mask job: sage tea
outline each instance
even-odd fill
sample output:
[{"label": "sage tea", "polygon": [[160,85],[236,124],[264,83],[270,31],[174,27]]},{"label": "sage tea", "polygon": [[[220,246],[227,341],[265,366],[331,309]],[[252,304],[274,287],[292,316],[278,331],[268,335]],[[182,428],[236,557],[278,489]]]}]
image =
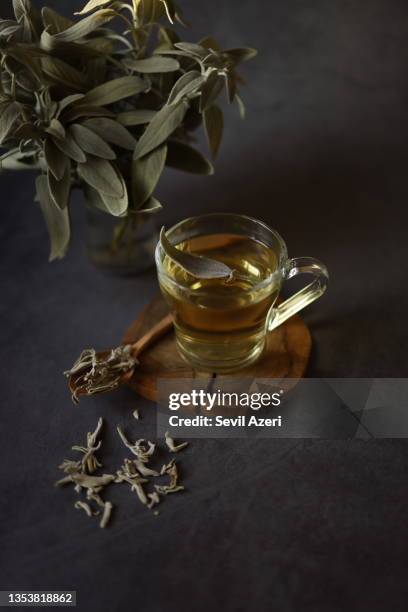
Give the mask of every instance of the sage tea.
[{"label": "sage tea", "polygon": [[277,297],[280,289],[279,275],[274,275],[279,266],[278,254],[270,247],[253,237],[225,232],[196,236],[182,241],[175,245],[181,253],[190,253],[215,262],[222,262],[232,271],[229,277],[206,278],[190,272],[171,257],[163,253],[159,275],[161,289],[174,315],[177,342],[180,353],[197,369],[218,372],[232,371],[249,364],[257,358],[263,349],[267,316]]}]

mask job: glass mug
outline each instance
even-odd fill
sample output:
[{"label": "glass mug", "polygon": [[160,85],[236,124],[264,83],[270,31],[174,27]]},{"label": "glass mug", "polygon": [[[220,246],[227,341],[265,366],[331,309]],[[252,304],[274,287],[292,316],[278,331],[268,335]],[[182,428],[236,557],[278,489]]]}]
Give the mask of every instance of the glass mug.
[{"label": "glass mug", "polygon": [[[249,217],[231,213],[215,213],[185,219],[166,232],[169,241],[180,249],[220,261],[228,265],[234,272],[231,278],[201,279],[187,272],[165,254],[159,242],[156,248],[155,257],[160,288],[174,316],[176,339],[179,352],[195,369],[219,373],[232,372],[252,364],[262,354],[267,332],[272,330],[322,295],[327,288],[328,274],[326,267],[316,259],[306,257],[289,259],[286,246],[279,234],[260,221]],[[275,306],[283,281],[302,273],[312,274],[315,280],[281,304]]]}]

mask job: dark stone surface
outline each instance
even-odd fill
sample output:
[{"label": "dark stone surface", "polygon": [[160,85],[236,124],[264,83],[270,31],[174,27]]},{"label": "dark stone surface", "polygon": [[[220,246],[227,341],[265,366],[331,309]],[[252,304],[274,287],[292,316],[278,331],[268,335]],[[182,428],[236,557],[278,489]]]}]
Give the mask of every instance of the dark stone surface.
[{"label": "dark stone surface", "polygon": [[[98,415],[105,416],[104,463],[108,472],[124,456],[113,428],[119,421],[136,437],[154,437],[154,406],[125,390],[72,407],[61,372],[85,345],[110,346],[120,341],[123,330],[157,289],[153,272],[133,280],[107,277],[95,271],[85,258],[83,204],[78,198],[73,203],[74,242],[65,261],[47,264],[48,241],[28,175],[1,175],[1,219],[2,405],[1,410],[0,589],[77,589],[79,610],[177,610],[382,611],[405,612],[407,597],[407,447],[405,441],[259,441],[195,441],[181,460],[188,493],[167,500],[158,519],[147,513],[127,491],[116,487],[111,496],[117,506],[112,527],[104,533],[73,508],[73,492],[53,490],[57,464],[96,422]],[[315,341],[309,376],[406,376],[407,248],[407,87],[406,2],[395,0],[308,2],[210,0],[184,7],[195,28],[185,36],[195,39],[212,31],[226,46],[248,44],[259,47],[260,57],[245,69],[249,84],[244,96],[248,104],[248,120],[242,124],[232,110],[215,177],[201,179],[168,172],[158,194],[167,207],[162,220],[169,223],[192,213],[214,210],[246,212],[263,219],[281,231],[292,255],[313,255],[325,261],[332,275],[328,294],[305,313]],[[52,2],[68,12],[80,2]],[[129,415],[138,406],[144,418],[138,423]]]}]

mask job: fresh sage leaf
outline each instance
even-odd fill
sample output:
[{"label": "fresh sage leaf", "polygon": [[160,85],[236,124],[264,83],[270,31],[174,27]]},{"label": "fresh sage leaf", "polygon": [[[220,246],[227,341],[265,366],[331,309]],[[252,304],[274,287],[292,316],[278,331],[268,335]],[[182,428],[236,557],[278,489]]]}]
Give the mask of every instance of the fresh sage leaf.
[{"label": "fresh sage leaf", "polygon": [[135,212],[136,215],[149,215],[158,213],[163,207],[162,206],[158,200],[152,196],[145,202],[145,203],[141,208],[136,211]]},{"label": "fresh sage leaf", "polygon": [[214,104],[206,109],[204,113],[204,124],[207,138],[210,150],[214,159],[216,157],[221,143],[223,132],[223,113],[219,106]]},{"label": "fresh sage leaf", "polygon": [[137,110],[133,111],[128,111],[117,114],[117,121],[125,126],[133,126],[146,124],[150,122],[157,113],[157,111],[147,110]]},{"label": "fresh sage leaf", "polygon": [[132,203],[134,209],[139,209],[153,193],[156,187],[164,167],[167,153],[167,145],[162,145],[152,151],[143,157],[132,161]]},{"label": "fresh sage leaf", "polygon": [[19,117],[21,113],[21,108],[19,102],[12,102],[6,106],[5,110],[1,113],[0,118],[0,144],[2,144],[8,137],[13,126]]},{"label": "fresh sage leaf", "polygon": [[163,227],[160,233],[160,244],[166,256],[168,257],[189,274],[198,278],[205,279],[223,278],[230,279],[233,274],[233,270],[223,263],[209,258],[182,251],[170,243]]},{"label": "fresh sage leaf", "polygon": [[49,191],[47,178],[44,174],[36,178],[36,187],[38,199],[43,213],[48,230],[51,247],[49,259],[52,261],[56,259],[61,258],[65,255],[67,249],[70,241],[70,225],[68,208],[60,209],[56,206]]},{"label": "fresh sage leaf", "polygon": [[111,0],[90,0],[84,7],[81,11],[74,13],[77,15],[82,15],[90,12],[95,9],[110,3],[113,1]]},{"label": "fresh sage leaf", "polygon": [[62,124],[57,119],[53,118],[48,126],[45,131],[56,138],[64,139],[66,134],[65,130]]},{"label": "fresh sage leaf", "polygon": [[85,121],[83,125],[94,132],[106,141],[125,149],[133,151],[136,145],[136,140],[130,132],[118,122],[109,118],[101,117],[99,118],[92,118]]},{"label": "fresh sage leaf", "polygon": [[235,95],[235,99],[237,103],[240,117],[242,118],[240,119],[245,119],[246,114],[246,110],[245,105],[241,97],[237,94]]},{"label": "fresh sage leaf", "polygon": [[69,200],[71,188],[71,168],[70,163],[67,163],[63,177],[59,180],[56,179],[50,170],[48,172],[48,184],[50,193],[52,198],[57,206],[62,210],[67,207]]},{"label": "fresh sage leaf", "polygon": [[189,106],[187,102],[183,99],[176,103],[170,106],[165,106],[159,111],[148,125],[137,144],[134,153],[134,159],[139,159],[163,143],[179,126],[182,122]]},{"label": "fresh sage leaf", "polygon": [[237,48],[233,49],[228,49],[223,52],[230,57],[234,62],[236,64],[246,61],[248,61],[253,58],[257,55],[257,50],[252,48]]},{"label": "fresh sage leaf", "polygon": [[44,156],[47,164],[50,170],[54,176],[57,180],[61,180],[66,170],[68,160],[62,151],[56,146],[51,138],[47,138],[44,144]]},{"label": "fresh sage leaf", "polygon": [[83,38],[107,22],[113,19],[116,15],[115,11],[108,9],[102,9],[74,24],[67,29],[55,35],[55,39],[66,42],[73,42]]},{"label": "fresh sage leaf", "polygon": [[107,109],[103,107],[93,106],[85,106],[87,105],[79,106],[73,105],[64,112],[63,117],[64,122],[71,122],[83,117],[109,117],[114,118],[115,114]]},{"label": "fresh sage leaf", "polygon": [[182,98],[190,95],[197,92],[198,90],[205,81],[205,77],[197,71],[189,71],[180,77],[173,87],[169,95],[167,104],[177,104]]},{"label": "fresh sage leaf", "polygon": [[125,76],[107,82],[96,87],[87,93],[81,102],[83,104],[101,106],[108,105],[145,91],[150,87],[146,82],[146,81],[136,76]]},{"label": "fresh sage leaf", "polygon": [[47,7],[43,7],[41,13],[44,26],[52,36],[67,29],[73,25],[73,21],[59,14],[51,8]]},{"label": "fresh sage leaf", "polygon": [[44,72],[51,80],[67,87],[72,90],[83,91],[86,89],[86,76],[59,58],[53,57],[43,57],[41,60],[41,65]]},{"label": "fresh sage leaf", "polygon": [[95,132],[81,124],[72,124],[69,129],[71,134],[76,142],[82,150],[94,156],[109,160],[112,160],[116,158],[116,154],[106,142],[99,136]]},{"label": "fresh sage leaf", "polygon": [[119,217],[123,216],[126,214],[128,207],[128,194],[126,185],[124,181],[123,177],[119,176],[120,180],[122,181],[123,193],[122,197],[111,196],[101,191],[98,191],[88,185],[85,189],[85,195],[88,201],[91,206],[111,215]]},{"label": "fresh sage leaf", "polygon": [[109,196],[120,198],[124,197],[123,183],[117,172],[111,164],[106,160],[96,157],[89,156],[86,162],[78,165],[78,173],[81,179],[98,191],[100,191]]},{"label": "fresh sage leaf", "polygon": [[208,50],[198,44],[186,42],[177,42],[174,46],[178,49],[192,55],[202,58],[206,57]]},{"label": "fresh sage leaf", "polygon": [[126,61],[126,66],[140,73],[160,73],[173,72],[179,70],[180,66],[178,61],[173,58],[169,58],[158,56],[153,56],[148,58],[136,60],[130,59]]},{"label": "fresh sage leaf", "polygon": [[205,82],[201,88],[200,105],[200,111],[202,112],[206,110],[210,106],[211,106],[218,97],[224,87],[225,80],[223,76],[219,74],[217,70],[213,70],[208,76]]},{"label": "fresh sage leaf", "polygon": [[211,163],[198,151],[186,143],[177,141],[169,141],[168,146],[168,152],[166,161],[166,165],[185,172],[203,175],[211,175],[214,173],[214,169]]},{"label": "fresh sage leaf", "polygon": [[83,150],[79,147],[74,139],[67,131],[63,139],[57,138],[52,138],[53,143],[57,147],[67,156],[71,159],[79,163],[84,163],[87,158]]}]

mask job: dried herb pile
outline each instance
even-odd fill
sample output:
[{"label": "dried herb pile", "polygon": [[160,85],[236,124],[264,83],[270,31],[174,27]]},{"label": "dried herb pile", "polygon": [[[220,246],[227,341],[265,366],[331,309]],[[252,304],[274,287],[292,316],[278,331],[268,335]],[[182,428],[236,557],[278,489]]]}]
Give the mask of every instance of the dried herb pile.
[{"label": "dried herb pile", "polygon": [[[96,452],[100,451],[102,442],[99,438],[103,424],[103,419],[99,418],[95,431],[87,434],[86,446],[75,445],[71,449],[78,452],[83,456],[78,460],[65,459],[59,467],[66,475],[56,482],[56,486],[71,485],[80,498],[74,503],[74,507],[85,512],[88,517],[98,517],[100,527],[104,528],[108,525],[113,508],[112,502],[103,500],[104,490],[110,484],[126,483],[145,507],[151,510],[160,503],[161,497],[184,490],[184,486],[179,484],[179,471],[174,457],[158,471],[148,465],[156,452],[156,444],[144,439],[138,439],[133,443],[128,440],[121,428],[117,426],[117,431],[124,445],[131,452],[131,458],[125,458],[121,467],[112,474],[96,474],[104,466],[97,457]],[[184,449],[189,443],[176,444],[170,435],[166,433],[165,440],[168,451],[172,453],[176,453]],[[151,480],[167,476],[168,483],[156,484]],[[158,514],[157,509],[153,509],[154,515]],[[135,418],[140,418],[137,412]]]},{"label": "dried herb pile", "polygon": [[172,0],[90,0],[74,21],[45,6],[40,13],[28,0],[13,0],[15,20],[0,20],[0,145],[5,150],[0,157],[1,167],[8,169],[32,169],[38,172],[36,183],[37,196],[50,234],[51,248],[50,259],[64,257],[71,235],[69,208],[71,191],[75,187],[82,189],[88,205],[121,219],[116,234],[117,239],[131,221],[142,219],[162,208],[154,194],[164,166],[201,174],[212,174],[212,164],[192,146],[194,130],[203,123],[211,153],[215,157],[219,149],[223,131],[223,112],[216,102],[225,88],[229,103],[236,102],[243,117],[245,109],[237,91],[241,80],[237,72],[238,64],[255,56],[255,50],[248,48],[222,49],[211,36],[196,43],[182,41],[173,26],[184,23],[180,10]]}]

